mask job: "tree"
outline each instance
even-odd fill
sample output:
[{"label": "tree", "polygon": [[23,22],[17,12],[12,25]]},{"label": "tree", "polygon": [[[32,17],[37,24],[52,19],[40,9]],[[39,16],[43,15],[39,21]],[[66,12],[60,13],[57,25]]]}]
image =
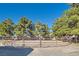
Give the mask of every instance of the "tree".
[{"label": "tree", "polygon": [[22,17],[19,21],[18,24],[15,25],[15,34],[17,35],[21,35],[28,34],[27,31],[31,34],[31,29],[32,31],[31,25],[32,27],[32,21],[28,20],[26,17]]},{"label": "tree", "polygon": [[39,35],[43,37],[45,37],[49,35],[48,26],[45,24],[40,23],[42,22],[37,22],[35,25],[35,31],[34,31],[36,36],[40,36]]},{"label": "tree", "polygon": [[70,35],[79,35],[78,33],[79,33],[78,29],[79,31],[79,4],[71,4],[71,8],[64,12],[63,16],[62,16],[56,20],[55,24],[52,26],[52,30],[53,30],[55,36],[59,36]]},{"label": "tree", "polygon": [[13,24],[14,24],[11,19],[7,18],[6,20],[1,23],[1,27],[2,35],[8,36],[12,36],[13,34],[14,27]]},{"label": "tree", "polygon": [[5,27],[4,29],[3,25],[4,24],[0,23],[0,36],[6,35],[5,34],[5,30],[4,32]]},{"label": "tree", "polygon": [[69,4],[70,6],[75,7],[79,7],[79,3],[73,3]]}]

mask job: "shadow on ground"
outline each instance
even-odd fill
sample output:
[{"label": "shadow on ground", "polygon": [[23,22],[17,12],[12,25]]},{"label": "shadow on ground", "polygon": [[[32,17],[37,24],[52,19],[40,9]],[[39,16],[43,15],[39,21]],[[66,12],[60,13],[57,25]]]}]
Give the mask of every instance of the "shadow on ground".
[{"label": "shadow on ground", "polygon": [[31,53],[33,49],[31,48],[29,48],[17,47],[6,46],[4,47],[0,47],[0,56],[26,56],[30,53]]}]

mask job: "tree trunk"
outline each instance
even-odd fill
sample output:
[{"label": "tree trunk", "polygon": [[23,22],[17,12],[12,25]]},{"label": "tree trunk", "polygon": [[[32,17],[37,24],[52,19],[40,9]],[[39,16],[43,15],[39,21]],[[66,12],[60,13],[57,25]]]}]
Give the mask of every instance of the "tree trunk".
[{"label": "tree trunk", "polygon": [[56,47],[57,45],[57,38],[55,36],[56,43]]}]

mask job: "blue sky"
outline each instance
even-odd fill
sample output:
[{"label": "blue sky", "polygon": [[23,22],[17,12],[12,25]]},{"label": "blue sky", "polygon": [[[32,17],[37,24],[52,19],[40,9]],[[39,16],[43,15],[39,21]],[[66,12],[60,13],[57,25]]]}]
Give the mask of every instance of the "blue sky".
[{"label": "blue sky", "polygon": [[17,23],[21,17],[25,16],[29,19],[33,21],[33,23],[35,23],[39,21],[43,23],[48,24],[49,27],[51,27],[51,25],[55,22],[56,18],[60,17],[63,13],[63,12],[69,8],[71,7],[67,4],[63,3],[27,3],[23,4],[25,3],[21,4],[23,3],[16,4],[8,3],[10,4],[6,3],[8,4],[0,4],[0,22],[4,21],[6,18],[11,18],[15,24],[16,23]]}]

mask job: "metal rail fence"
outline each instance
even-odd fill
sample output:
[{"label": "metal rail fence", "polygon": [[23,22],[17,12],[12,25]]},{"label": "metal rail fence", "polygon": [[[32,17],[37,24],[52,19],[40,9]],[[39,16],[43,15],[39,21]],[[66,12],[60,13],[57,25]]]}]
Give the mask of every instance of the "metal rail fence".
[{"label": "metal rail fence", "polygon": [[53,38],[48,38],[50,37],[42,39],[41,37],[40,39],[37,37],[32,37],[34,38],[26,37],[20,37],[22,36],[18,37],[16,40],[15,37],[4,37],[0,38],[0,46],[8,46],[21,47],[32,47],[33,48],[42,47],[46,48],[44,47],[58,47],[70,45],[71,43],[67,41],[66,42],[62,42],[62,40],[57,40]]}]

